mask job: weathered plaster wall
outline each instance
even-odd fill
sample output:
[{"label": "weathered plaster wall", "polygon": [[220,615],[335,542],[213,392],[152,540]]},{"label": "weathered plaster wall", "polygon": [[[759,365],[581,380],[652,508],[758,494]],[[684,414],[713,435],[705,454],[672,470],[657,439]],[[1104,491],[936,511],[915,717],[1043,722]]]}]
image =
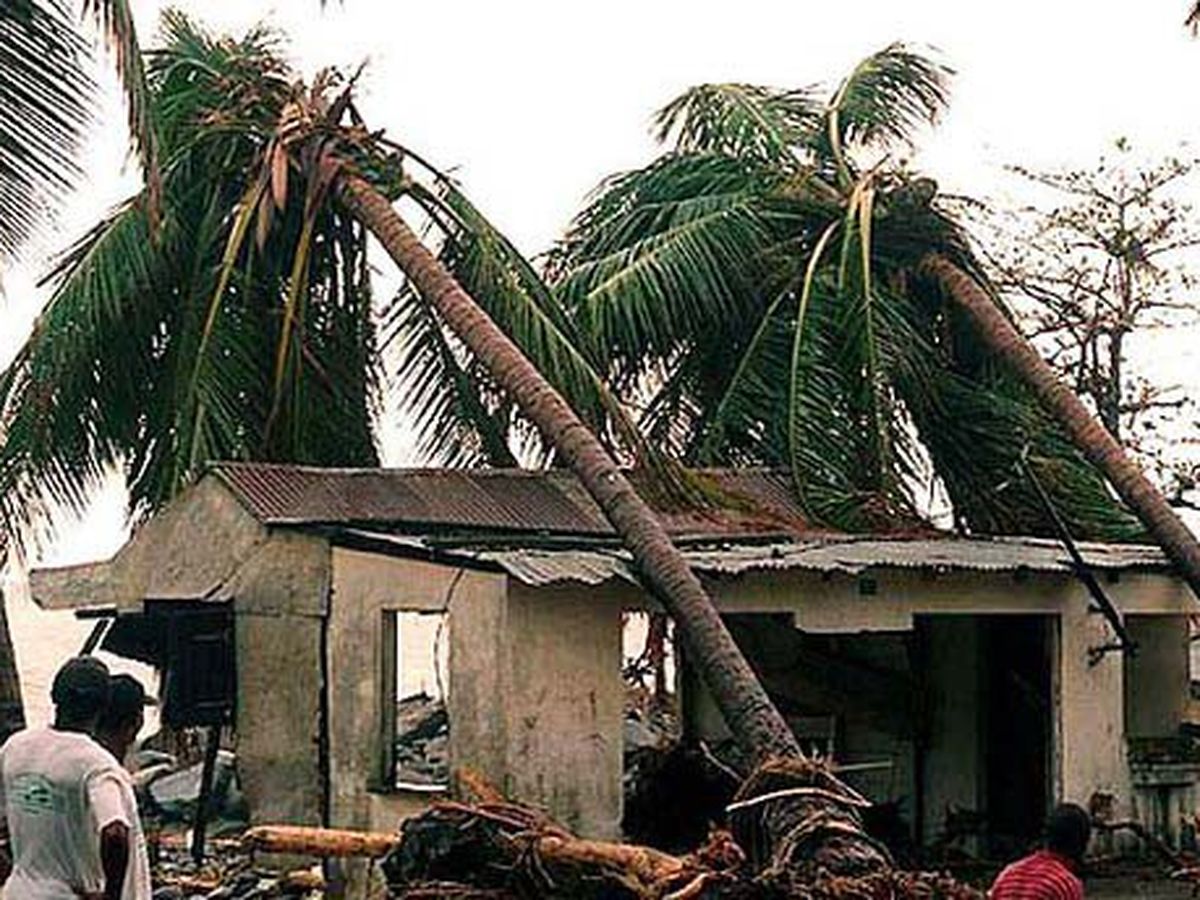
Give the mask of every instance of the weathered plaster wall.
[{"label": "weathered plaster wall", "polygon": [[624,688],[621,676],[621,608],[562,587],[535,589],[510,583],[507,626],[511,678],[503,694],[507,723],[507,789],[514,795],[548,807],[564,823],[586,837],[617,838],[622,812],[622,731]]},{"label": "weathered plaster wall", "polygon": [[[868,592],[861,589],[864,580],[856,576],[794,571],[749,573],[732,579],[727,577],[705,580],[723,612],[794,612],[799,626],[810,632],[900,631],[913,628],[913,616],[924,614],[1021,614],[1059,613],[1069,602],[1085,607],[1090,604],[1084,589],[1070,574],[1025,574],[1019,577],[1009,572],[931,572],[896,569],[870,572]],[[1116,581],[1105,581],[1104,590],[1125,614],[1190,614],[1194,600],[1181,580],[1160,574],[1125,572]],[[630,598],[630,602],[650,603],[645,596]]]},{"label": "weathered plaster wall", "polygon": [[45,609],[78,609],[112,606],[123,612],[140,612],[145,599],[181,599],[194,600],[212,597],[268,539],[268,530],[251,517],[219,479],[207,478],[186,492],[137,529],[130,541],[109,561],[61,568],[36,570],[30,576],[32,598]]},{"label": "weathered plaster wall", "polygon": [[1126,626],[1138,647],[1137,653],[1125,661],[1125,712],[1128,735],[1132,738],[1163,738],[1177,735],[1189,704],[1190,688],[1190,640],[1188,618],[1181,616],[1161,616],[1137,615],[1126,618]]},{"label": "weathered plaster wall", "polygon": [[1087,805],[1093,793],[1113,794],[1118,818],[1130,816],[1132,791],[1127,759],[1124,723],[1124,659],[1121,653],[1107,653],[1094,665],[1089,663],[1088,649],[1112,643],[1112,636],[1102,615],[1090,611],[1083,587],[1078,587],[1061,607],[1058,677],[1058,734],[1056,762],[1059,777],[1056,794],[1059,799]]},{"label": "weathered plaster wall", "polygon": [[[384,704],[395,702],[395,685],[382,682],[384,645],[381,636],[385,611],[449,612],[451,641],[458,630],[452,622],[503,593],[504,576],[449,568],[421,561],[400,559],[335,547],[332,552],[333,568],[328,639],[328,685],[330,705],[331,824],[337,827],[394,829],[398,816],[424,805],[426,797],[395,794],[390,786],[382,784],[379,764],[384,751],[380,726]],[[460,727],[455,705],[472,696],[471,679],[457,674],[451,661],[450,712],[455,725],[454,745],[460,731],[470,735],[471,716],[465,715]],[[501,705],[498,693],[485,697],[492,708]]]},{"label": "weathered plaster wall", "polygon": [[450,757],[452,771],[469,766],[494,785],[504,786],[507,773],[507,714],[511,659],[508,608],[507,579],[498,578],[488,590],[478,590],[461,595],[449,609],[448,626],[450,642],[449,663],[452,685],[448,707],[452,726]]},{"label": "weathered plaster wall", "polygon": [[617,834],[621,811],[621,748],[623,689],[620,677],[620,608],[615,602],[596,601],[570,589],[529,589],[508,584],[504,576],[334,548],[327,670],[330,695],[331,823],[337,826],[394,828],[398,817],[421,807],[428,798],[380,791],[378,765],[381,754],[380,713],[392,687],[381,683],[383,644],[379,637],[385,610],[448,611],[451,767],[469,766],[526,801],[545,804],[555,815],[584,834],[611,837]]},{"label": "weathered plaster wall", "polygon": [[322,539],[294,533],[277,532],[255,553],[254,564],[243,568],[234,586],[235,632],[239,686],[236,724],[239,773],[255,823],[321,824],[324,792],[320,761],[321,696],[322,688],[321,632],[329,581],[329,549]]}]

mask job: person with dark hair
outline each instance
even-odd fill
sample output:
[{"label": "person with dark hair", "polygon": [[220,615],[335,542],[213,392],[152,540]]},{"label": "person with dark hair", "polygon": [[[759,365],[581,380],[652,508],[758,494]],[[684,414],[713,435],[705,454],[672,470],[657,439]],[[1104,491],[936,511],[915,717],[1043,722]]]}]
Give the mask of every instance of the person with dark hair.
[{"label": "person with dark hair", "polygon": [[129,752],[144,724],[144,710],[148,700],[142,684],[133,676],[126,674],[113,675],[110,684],[110,696],[108,704],[101,714],[94,733],[96,740],[113,755],[118,762],[124,764]]},{"label": "person with dark hair", "polygon": [[1005,868],[994,883],[989,894],[990,900],[1084,900],[1083,884],[1078,875],[1091,833],[1091,822],[1089,814],[1077,804],[1065,803],[1056,807],[1047,820],[1045,847]]},{"label": "person with dark hair", "polygon": [[111,698],[111,681],[106,665],[91,656],[70,659],[55,676],[51,694],[55,709],[54,724],[47,728],[30,728],[11,737],[0,749],[0,802],[11,855],[1,898],[9,900],[146,900],[150,897],[149,866],[143,866],[145,847],[135,807],[132,812],[127,801],[128,776],[112,755],[91,737]]}]

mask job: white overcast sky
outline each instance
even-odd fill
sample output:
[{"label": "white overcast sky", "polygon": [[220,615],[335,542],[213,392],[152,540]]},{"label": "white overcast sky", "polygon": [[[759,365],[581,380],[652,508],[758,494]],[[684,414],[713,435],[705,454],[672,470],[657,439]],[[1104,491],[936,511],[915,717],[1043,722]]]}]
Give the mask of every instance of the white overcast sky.
[{"label": "white overcast sky", "polygon": [[[219,28],[241,30],[263,20],[287,31],[297,66],[307,72],[331,63],[351,67],[368,58],[361,104],[367,119],[457,173],[476,202],[530,255],[546,250],[591,187],[606,173],[645,162],[653,151],[647,128],[653,111],[691,83],[737,80],[793,87],[835,79],[866,54],[896,39],[935,48],[956,73],[951,110],[940,127],[923,136],[914,163],[951,191],[994,197],[1007,191],[1002,165],[1017,162],[1034,167],[1089,164],[1120,134],[1149,156],[1200,147],[1200,110],[1195,101],[1200,75],[1200,44],[1182,28],[1187,0],[1148,0],[1138,4],[1073,0],[955,0],[842,0],[836,3],[672,0],[468,0],[405,3],[398,0],[333,0],[322,10],[317,0],[179,0],[176,5]],[[6,273],[0,356],[6,357],[27,330],[41,299],[31,285],[46,253],[94,219],[135,184],[131,174],[120,175],[126,148],[122,109],[114,103],[104,110],[87,159],[89,180],[72,200],[60,230],[28,254],[27,264]],[[86,522],[70,526],[48,558],[58,562],[106,556],[122,542],[120,492],[113,489]],[[1177,340],[1153,357],[1166,377],[1200,383]],[[132,0],[144,44],[152,43],[162,2]],[[402,440],[384,447],[390,461],[408,460]]]}]

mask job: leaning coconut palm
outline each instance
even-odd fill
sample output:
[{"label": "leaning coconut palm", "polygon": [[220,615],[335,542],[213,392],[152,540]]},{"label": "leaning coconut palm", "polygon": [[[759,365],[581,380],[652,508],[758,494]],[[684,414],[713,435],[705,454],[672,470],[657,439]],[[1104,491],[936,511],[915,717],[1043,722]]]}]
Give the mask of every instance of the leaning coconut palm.
[{"label": "leaning coconut palm", "polygon": [[[658,131],[668,150],[650,166],[610,178],[580,215],[553,260],[552,277],[598,365],[626,392],[644,399],[643,428],[692,462],[783,464],[792,470],[799,496],[813,519],[855,531],[903,526],[919,519],[921,487],[933,474],[945,489],[959,529],[981,533],[1054,533],[1017,463],[1026,456],[1074,531],[1082,535],[1121,539],[1141,533],[1133,517],[1113,501],[1098,471],[1089,436],[1036,401],[1044,395],[993,339],[1005,317],[979,272],[967,242],[937,196],[936,184],[889,163],[890,155],[905,148],[916,126],[934,121],[944,105],[947,70],[898,44],[866,59],[831,94],[733,84],[694,87],[659,113]],[[980,304],[992,312],[987,334],[975,328]]]},{"label": "leaning coconut palm", "polygon": [[[454,371],[432,422],[456,421],[447,446],[462,447],[461,434],[478,435],[477,448],[499,456],[506,445],[502,409],[476,387],[481,370],[563,462],[575,468],[640,560],[648,582],[676,616],[734,730],[758,758],[795,750],[794,739],[756,681],[695,577],[604,447],[529,358],[536,360],[583,411],[601,409],[620,422],[595,374],[563,335],[568,326],[531,270],[451,185],[406,151],[364,128],[352,101],[351,85],[326,72],[306,88],[286,69],[270,34],[259,31],[240,41],[213,38],[176,13],[165,19],[165,46],[149,56],[149,103],[163,159],[161,224],[154,238],[141,196],[119,207],[68,254],[54,274],[55,293],[25,347],[0,381],[0,494],[5,523],[18,527],[50,500],[79,505],[108,466],[123,466],[138,513],[160,505],[212,458],[249,458],[369,465],[375,458],[371,432],[372,362],[377,359],[364,250],[365,230],[374,234],[406,275],[409,287],[398,300],[410,364],[422,360],[434,368],[401,374],[419,397],[433,396],[427,383],[441,371]],[[392,209],[400,197],[416,204],[440,237],[437,259]],[[452,263],[487,303],[477,304],[442,262]]]}]

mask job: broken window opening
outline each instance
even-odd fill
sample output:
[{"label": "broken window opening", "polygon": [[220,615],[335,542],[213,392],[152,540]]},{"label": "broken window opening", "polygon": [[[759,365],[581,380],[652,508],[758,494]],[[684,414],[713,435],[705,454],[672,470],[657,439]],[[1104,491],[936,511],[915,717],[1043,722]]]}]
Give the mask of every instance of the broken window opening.
[{"label": "broken window opening", "polygon": [[449,639],[447,614],[407,611],[384,611],[383,618],[381,683],[384,687],[381,715],[381,786],[386,790],[433,792],[447,789],[449,781],[449,723],[446,703],[449,695],[448,660]]},{"label": "broken window opening", "polygon": [[679,721],[676,682],[676,660],[673,625],[665,613],[629,612],[624,615],[622,637],[622,672],[626,688],[625,716],[626,724],[626,752],[637,746],[648,746],[673,741],[678,737]]}]

